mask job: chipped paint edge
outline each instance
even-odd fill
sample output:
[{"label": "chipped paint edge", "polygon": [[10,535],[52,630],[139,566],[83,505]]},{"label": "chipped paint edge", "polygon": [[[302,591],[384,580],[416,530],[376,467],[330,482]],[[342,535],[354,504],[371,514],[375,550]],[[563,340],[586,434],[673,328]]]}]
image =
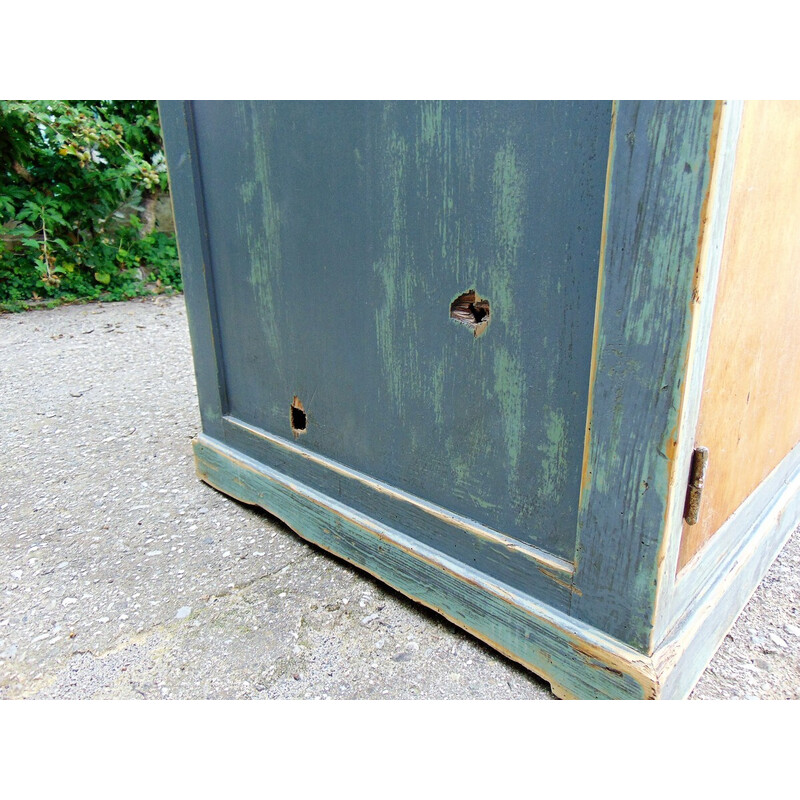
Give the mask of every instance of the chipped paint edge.
[{"label": "chipped paint edge", "polygon": [[603,307],[603,294],[610,208],[611,187],[616,146],[616,133],[618,109],[618,101],[613,101],[606,175],[602,226],[601,233],[596,294],[589,381],[587,397],[587,407],[580,484],[578,496],[580,505],[584,504],[591,482],[591,472],[589,468],[594,399],[597,376],[600,330]]},{"label": "chipped paint edge", "polygon": [[[592,361],[590,432],[584,451],[575,561],[575,583],[582,595],[573,594],[569,613],[646,653],[651,653],[653,620],[664,541],[669,482],[690,326],[689,300],[693,292],[700,233],[711,177],[709,152],[718,106],[714,101],[619,101],[617,106],[607,199],[608,207]],[[636,447],[629,447],[622,432],[622,417],[627,427],[636,430]],[[660,359],[662,373],[652,372],[654,356]],[[635,276],[638,282],[634,293],[630,283]],[[662,208],[678,209],[666,216]]]}]

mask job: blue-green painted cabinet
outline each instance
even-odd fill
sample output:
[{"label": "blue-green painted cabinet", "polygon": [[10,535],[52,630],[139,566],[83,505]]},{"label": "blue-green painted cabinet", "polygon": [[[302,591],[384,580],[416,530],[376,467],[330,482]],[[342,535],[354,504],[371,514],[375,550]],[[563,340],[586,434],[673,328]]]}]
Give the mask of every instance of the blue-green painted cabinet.
[{"label": "blue-green painted cabinet", "polygon": [[[561,696],[655,697],[685,695],[716,644],[699,647],[669,615],[677,538],[692,442],[676,433],[693,425],[685,386],[691,370],[702,232],[708,228],[709,199],[726,193],[725,150],[735,151],[737,107],[712,103],[510,102],[162,102],[161,109],[204,429],[194,446],[200,476],[223,492],[271,511],[301,535],[359,565],[543,675]],[[667,654],[671,635],[689,655]]]}]

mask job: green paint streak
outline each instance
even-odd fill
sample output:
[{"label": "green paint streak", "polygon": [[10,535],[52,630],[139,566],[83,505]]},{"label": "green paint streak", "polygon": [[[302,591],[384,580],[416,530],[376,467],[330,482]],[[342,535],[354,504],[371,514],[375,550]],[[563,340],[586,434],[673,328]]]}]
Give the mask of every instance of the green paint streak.
[{"label": "green paint streak", "polygon": [[445,423],[443,403],[444,391],[445,366],[443,362],[439,362],[435,368],[433,374],[433,400],[434,420],[437,429],[442,429]]},{"label": "green paint streak", "polygon": [[516,261],[516,255],[523,238],[523,226],[525,177],[517,164],[516,152],[512,143],[508,142],[496,155],[492,180],[495,218],[495,232],[500,266],[508,270]]},{"label": "green paint streak", "polygon": [[417,320],[412,312],[417,285],[414,265],[410,263],[406,238],[406,209],[403,188],[408,152],[406,142],[393,131],[389,136],[387,151],[386,190],[392,198],[392,220],[382,256],[373,267],[382,284],[383,300],[375,311],[376,333],[378,346],[391,399],[400,414],[404,408],[408,397],[417,393],[423,383],[417,350],[412,345],[417,335]]},{"label": "green paint streak", "polygon": [[[259,321],[265,336],[265,345],[270,353],[269,362],[279,367],[283,364],[281,331],[276,313],[276,295],[279,290],[282,262],[280,230],[281,224],[281,212],[272,195],[269,138],[270,120],[267,125],[252,126],[252,152],[253,176],[251,180],[243,182],[240,188],[242,215],[238,222],[239,235],[245,239],[251,258],[250,282],[254,289],[258,304]],[[259,202],[260,197],[262,215],[260,224],[254,220],[252,205]]]},{"label": "green paint streak", "polygon": [[[436,215],[437,228],[441,243],[440,255],[445,268],[449,269],[455,264],[457,273],[458,243],[460,236],[459,219],[454,219],[452,213],[455,206],[453,194],[453,165],[452,124],[444,103],[440,101],[419,103],[420,116],[419,133],[415,144],[416,164],[425,180],[425,198],[430,201],[432,187],[429,181],[429,164],[438,162],[441,167],[442,182],[432,188],[440,195],[441,206]],[[456,259],[453,265],[448,262],[452,259]]]},{"label": "green paint streak", "polygon": [[566,421],[561,410],[547,408],[545,412],[545,442],[537,447],[542,456],[541,468],[536,491],[538,499],[545,503],[557,503],[562,496],[567,475],[567,438]]},{"label": "green paint streak", "polygon": [[207,402],[202,404],[202,419],[205,420],[216,422],[220,421],[221,417],[218,405],[214,402]]},{"label": "green paint streak", "polygon": [[[499,403],[507,449],[510,472],[514,473],[520,456],[524,430],[523,424],[524,396],[523,370],[518,355],[505,347],[497,347],[494,357],[495,393]],[[515,476],[512,474],[510,479],[515,480]]]},{"label": "green paint streak", "polygon": [[420,143],[427,148],[433,148],[436,144],[441,148],[441,143],[443,116],[443,105],[442,101],[432,101],[420,103],[420,116],[421,120],[420,133]]},{"label": "green paint streak", "polygon": [[521,353],[521,328],[513,290],[513,274],[519,269],[518,256],[523,239],[525,210],[525,177],[517,162],[516,152],[512,143],[508,142],[496,153],[492,181],[492,189],[494,220],[495,261],[490,276],[490,287],[487,291],[492,310],[492,324],[502,326],[505,335],[494,340],[494,391],[499,401],[509,466],[509,480],[515,481],[524,432],[525,376],[519,357]]}]

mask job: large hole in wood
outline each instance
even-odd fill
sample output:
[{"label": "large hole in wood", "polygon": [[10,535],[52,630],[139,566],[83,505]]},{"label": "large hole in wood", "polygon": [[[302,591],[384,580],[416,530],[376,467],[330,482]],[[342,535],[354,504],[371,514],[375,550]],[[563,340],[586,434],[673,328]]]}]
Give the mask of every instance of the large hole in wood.
[{"label": "large hole in wood", "polygon": [[460,323],[472,328],[476,337],[482,334],[488,325],[490,314],[490,306],[489,301],[480,297],[473,288],[456,298],[450,305],[450,317]]},{"label": "large hole in wood", "polygon": [[302,404],[298,397],[294,396],[291,407],[290,416],[291,427],[295,435],[306,432],[307,426],[307,417]]}]

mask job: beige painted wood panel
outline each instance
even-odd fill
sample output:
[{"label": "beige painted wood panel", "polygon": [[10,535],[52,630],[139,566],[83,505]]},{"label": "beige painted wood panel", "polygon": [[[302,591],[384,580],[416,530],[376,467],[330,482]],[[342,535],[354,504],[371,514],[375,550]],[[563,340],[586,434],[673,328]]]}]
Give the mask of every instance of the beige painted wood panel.
[{"label": "beige painted wood panel", "polygon": [[744,109],[715,308],[695,445],[709,447],[710,455],[698,524],[683,527],[678,569],[684,567],[800,440],[800,101],[747,101]]}]

